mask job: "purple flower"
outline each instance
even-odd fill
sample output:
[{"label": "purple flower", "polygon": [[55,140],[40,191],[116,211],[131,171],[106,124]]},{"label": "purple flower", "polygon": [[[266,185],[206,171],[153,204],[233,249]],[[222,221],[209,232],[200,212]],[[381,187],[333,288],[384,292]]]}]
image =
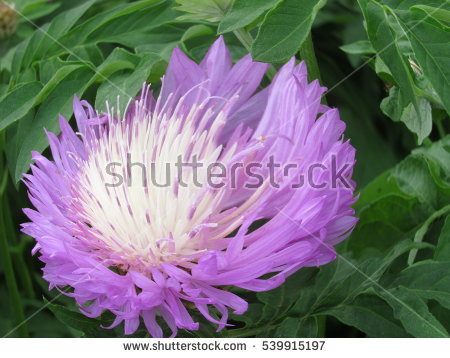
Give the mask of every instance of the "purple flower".
[{"label": "purple flower", "polygon": [[[51,289],[70,287],[66,294],[74,298],[83,314],[96,318],[108,309],[117,317],[111,327],[124,322],[125,334],[133,334],[142,322],[153,337],[163,336],[155,317],[162,317],[176,336],[178,328],[194,330],[199,328],[186,307],[194,308],[221,329],[227,325],[229,310],[242,315],[247,309],[247,302],[226,288],[234,286],[253,291],[270,290],[282,284],[285,278],[303,267],[324,265],[335,258],[334,245],[347,237],[357,220],[351,207],[354,202],[354,184],[351,179],[355,150],[343,137],[344,126],[337,111],[320,103],[324,89],[316,80],[308,84],[305,63],[295,64],[294,58],[284,65],[268,88],[258,89],[268,64],[253,62],[248,55],[233,66],[222,38],[219,38],[199,65],[190,60],[178,49],[174,50],[157,100],[146,86],[121,118],[112,110],[100,115],[85,101],[74,100],[74,111],[79,133],[75,133],[64,118],[60,117],[61,135],[48,134],[53,160],[49,160],[38,153],[33,153],[32,174],[24,176],[30,199],[36,210],[24,209],[31,222],[23,224],[23,231],[37,240],[35,250],[45,264],[43,271]],[[198,181],[203,184],[209,179],[206,164],[219,163],[227,170],[238,167],[233,177],[215,178],[218,185],[194,185],[194,168],[183,167],[184,186],[172,167],[167,172],[165,163],[175,163],[180,156],[186,162],[196,160],[204,165],[196,171]],[[252,188],[245,186],[250,163],[260,163],[252,171],[262,176],[262,183]],[[328,183],[317,188],[307,184],[296,188],[294,182],[307,171],[315,183]],[[339,175],[350,185],[330,185],[331,168],[342,168]],[[112,179],[125,179],[130,170],[143,175],[133,177],[133,183],[111,184]],[[272,175],[265,165],[270,158],[279,164],[294,164],[288,172],[284,166],[274,167]],[[149,180],[152,174],[159,184],[169,178],[169,185],[157,185]],[[249,226],[256,221],[262,223],[256,229]],[[146,169],[136,163],[153,163]]]}]

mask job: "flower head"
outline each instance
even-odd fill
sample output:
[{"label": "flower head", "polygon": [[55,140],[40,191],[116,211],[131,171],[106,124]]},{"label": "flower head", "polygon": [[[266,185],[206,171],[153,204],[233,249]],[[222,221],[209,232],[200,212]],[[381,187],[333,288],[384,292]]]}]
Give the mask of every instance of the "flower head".
[{"label": "flower head", "polygon": [[[156,317],[162,317],[175,335],[179,328],[194,330],[199,328],[186,306],[193,307],[220,329],[226,326],[230,309],[237,315],[247,310],[247,302],[226,288],[232,286],[254,291],[270,290],[282,284],[285,278],[303,267],[323,265],[335,258],[334,245],[344,239],[354,226],[354,184],[351,179],[355,151],[348,141],[343,140],[344,123],[339,120],[338,111],[321,104],[321,97],[325,90],[316,80],[308,84],[305,63],[295,64],[295,58],[285,64],[267,88],[258,89],[268,65],[254,62],[248,55],[233,66],[226,46],[220,37],[200,64],[194,63],[178,49],[174,50],[157,100],[146,86],[121,118],[111,110],[100,115],[85,101],[73,100],[78,132],[74,132],[65,119],[60,117],[61,135],[48,134],[53,160],[33,152],[32,174],[25,176],[30,198],[36,210],[24,209],[31,222],[23,224],[23,231],[38,240],[35,248],[44,264],[44,276],[52,288],[72,287],[66,294],[73,297],[85,315],[96,318],[108,309],[117,317],[112,327],[124,322],[125,334],[134,333],[142,321],[153,337],[163,336]],[[348,185],[329,185],[333,168],[342,168],[337,175]],[[250,167],[261,179],[256,186],[246,185]],[[197,167],[187,166],[178,171],[175,165],[181,159],[185,163],[202,163]],[[319,185],[298,185],[298,181],[307,172],[309,180]],[[230,175],[217,175],[218,165]],[[264,164],[277,163],[271,169]]]},{"label": "flower head", "polygon": [[10,36],[15,32],[17,25],[17,17],[14,4],[7,3],[9,2],[0,1],[0,40],[4,39]]}]

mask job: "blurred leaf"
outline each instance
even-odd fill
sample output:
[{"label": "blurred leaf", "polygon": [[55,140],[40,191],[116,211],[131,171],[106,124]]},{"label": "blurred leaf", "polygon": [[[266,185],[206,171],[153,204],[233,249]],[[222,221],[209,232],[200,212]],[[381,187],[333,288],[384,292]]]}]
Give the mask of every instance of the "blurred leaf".
[{"label": "blurred leaf", "polygon": [[435,7],[426,5],[422,5],[418,4],[411,7],[410,10],[419,9],[424,11],[427,15],[432,16],[436,19],[443,22],[450,22],[450,11],[444,8],[440,7]]},{"label": "blurred leaf", "polygon": [[49,15],[61,6],[61,3],[57,2],[51,3],[47,0],[37,0],[26,4],[23,8],[18,9],[25,17],[26,15],[26,20],[21,18],[21,21],[26,21],[30,20],[34,21],[42,17]]},{"label": "blurred leaf", "polygon": [[399,164],[394,171],[394,175],[402,191],[409,195],[416,197],[424,206],[426,210],[430,213],[439,209],[446,205],[450,202],[450,186],[442,180],[441,175],[444,174],[437,163],[419,153],[414,153]]},{"label": "blurred leaf", "polygon": [[296,54],[300,48],[310,31],[316,15],[319,10],[325,5],[326,0],[307,0],[300,2],[297,0],[281,0],[274,8],[267,13],[261,25],[252,47],[252,54],[255,61],[266,62],[283,62]]},{"label": "blurred leaf", "polygon": [[375,54],[376,52],[369,41],[365,40],[361,40],[353,43],[341,46],[340,47],[341,50],[349,54]]},{"label": "blurred leaf", "polygon": [[450,215],[448,215],[445,220],[444,225],[441,230],[436,249],[434,259],[437,261],[450,261]]}]

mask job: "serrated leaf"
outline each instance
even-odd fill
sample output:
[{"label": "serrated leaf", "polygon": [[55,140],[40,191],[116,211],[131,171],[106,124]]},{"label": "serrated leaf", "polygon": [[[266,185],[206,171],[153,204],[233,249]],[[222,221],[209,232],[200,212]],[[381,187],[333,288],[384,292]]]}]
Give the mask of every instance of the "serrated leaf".
[{"label": "serrated leaf", "polygon": [[442,325],[431,313],[425,302],[413,291],[407,288],[401,286],[388,290],[379,290],[378,295],[384,299],[392,308],[394,312],[394,316],[401,321],[406,331],[415,337],[422,338],[436,338],[449,337],[448,333]]},{"label": "serrated leaf", "polygon": [[333,316],[346,325],[352,326],[367,334],[368,337],[387,338],[393,338],[408,337],[409,335],[403,328],[399,321],[394,319],[392,310],[386,302],[376,296],[365,294],[357,297],[354,301],[349,304],[336,307],[328,310],[322,313]]},{"label": "serrated leaf", "polygon": [[422,298],[428,300],[432,299],[437,301],[445,308],[450,309],[450,277],[448,274],[450,270],[450,261],[436,262],[438,261],[424,261],[415,264],[405,269],[396,276],[392,286],[402,286],[406,287]]}]

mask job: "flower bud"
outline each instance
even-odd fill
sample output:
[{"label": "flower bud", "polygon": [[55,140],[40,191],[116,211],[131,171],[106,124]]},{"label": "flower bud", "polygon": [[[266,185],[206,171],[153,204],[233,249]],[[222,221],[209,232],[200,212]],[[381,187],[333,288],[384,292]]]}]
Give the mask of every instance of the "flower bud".
[{"label": "flower bud", "polygon": [[15,32],[17,25],[17,17],[16,13],[14,9],[14,5],[2,1],[0,4],[0,41],[10,36]]}]

